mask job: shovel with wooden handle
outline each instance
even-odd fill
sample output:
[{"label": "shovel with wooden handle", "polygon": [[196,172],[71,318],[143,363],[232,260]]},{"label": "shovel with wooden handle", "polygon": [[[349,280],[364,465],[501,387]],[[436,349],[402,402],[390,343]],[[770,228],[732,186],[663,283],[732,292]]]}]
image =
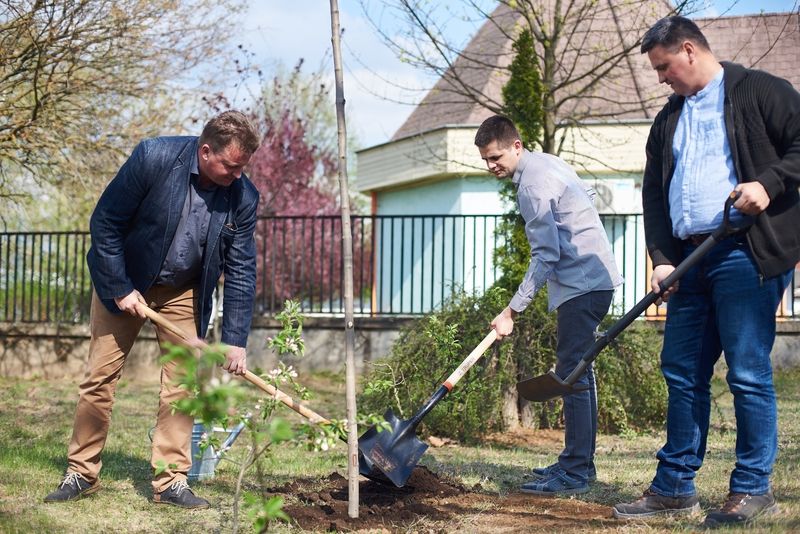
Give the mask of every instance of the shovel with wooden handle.
[{"label": "shovel with wooden handle", "polygon": [[[296,412],[314,424],[330,424],[331,421],[302,404],[295,402],[293,398],[262,379],[250,371],[241,376],[246,380]],[[149,307],[146,303],[142,302],[145,315],[153,322],[169,331],[188,344],[190,337],[179,327]],[[359,471],[361,475],[380,482],[387,483],[388,481],[379,470],[375,469],[369,460],[359,453]],[[201,347],[208,346],[201,339]]]},{"label": "shovel with wooden handle", "polygon": [[364,459],[372,466],[372,472],[379,471],[397,487],[403,487],[428,445],[417,438],[415,431],[421,421],[432,409],[445,396],[476,362],[498,337],[494,328],[444,382],[417,413],[408,420],[399,420],[390,408],[385,412],[384,417],[390,428],[381,430],[371,426],[359,439],[359,450]]},{"label": "shovel with wooden handle", "polygon": [[[331,421],[315,412],[306,406],[299,403],[295,402],[293,398],[272,385],[268,383],[250,371],[241,376],[246,380],[271,396],[315,424],[329,424]],[[149,307],[145,305],[144,310],[145,315],[153,322],[161,326],[183,340],[187,343],[190,337],[176,325]],[[201,340],[201,348],[208,345]]]},{"label": "shovel with wooden handle", "polygon": [[720,226],[667,276],[659,285],[659,290],[650,292],[622,317],[611,326],[608,331],[599,336],[595,342],[584,354],[576,367],[566,378],[562,379],[552,370],[545,374],[518,382],[517,389],[520,396],[528,401],[543,402],[586,390],[588,386],[576,385],[577,381],[605,347],[651,305],[655,303],[667,289],[671,287],[717,243],[723,239],[747,228],[750,224],[739,227],[731,225],[729,215],[734,202],[738,199],[741,193],[734,190],[725,201],[723,220]]}]

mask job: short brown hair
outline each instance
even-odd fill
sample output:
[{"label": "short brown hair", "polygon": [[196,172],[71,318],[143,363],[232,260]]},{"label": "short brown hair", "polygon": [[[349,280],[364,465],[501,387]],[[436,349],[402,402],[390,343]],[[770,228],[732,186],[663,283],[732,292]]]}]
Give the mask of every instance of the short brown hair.
[{"label": "short brown hair", "polygon": [[479,127],[475,137],[475,145],[480,148],[488,146],[491,142],[496,141],[502,147],[507,147],[511,145],[520,138],[519,132],[511,120],[506,117],[498,115],[495,115],[485,120]]},{"label": "short brown hair", "polygon": [[199,139],[200,145],[207,144],[216,152],[223,150],[232,143],[236,144],[242,152],[251,155],[257,150],[260,144],[260,137],[253,123],[244,113],[234,110],[230,110],[221,113],[209,120],[204,127]]}]

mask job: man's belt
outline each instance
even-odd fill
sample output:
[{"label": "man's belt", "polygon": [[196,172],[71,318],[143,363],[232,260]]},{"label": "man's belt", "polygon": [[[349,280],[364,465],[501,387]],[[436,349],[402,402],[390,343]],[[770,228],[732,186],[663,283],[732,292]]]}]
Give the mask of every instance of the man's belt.
[{"label": "man's belt", "polygon": [[699,246],[707,239],[711,236],[711,233],[704,233],[702,234],[697,234],[688,236],[685,241],[695,246]]},{"label": "man's belt", "polygon": [[[688,236],[687,238],[683,240],[685,243],[690,244],[696,246],[700,245],[711,236],[711,233],[703,233],[701,234],[696,234]],[[744,228],[727,236],[727,238],[733,237],[742,236],[746,234],[749,228]]]}]

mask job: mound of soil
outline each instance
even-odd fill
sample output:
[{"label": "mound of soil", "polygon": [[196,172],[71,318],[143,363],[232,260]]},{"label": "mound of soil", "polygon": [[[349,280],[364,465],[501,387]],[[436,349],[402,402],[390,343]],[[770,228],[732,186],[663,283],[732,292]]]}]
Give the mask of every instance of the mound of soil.
[{"label": "mound of soil", "polygon": [[417,531],[422,521],[426,532],[452,532],[457,523],[465,529],[474,532],[549,532],[574,528],[585,529],[588,523],[601,524],[609,520],[610,510],[606,507],[573,499],[543,499],[520,494],[502,496],[479,493],[480,487],[469,490],[454,482],[442,479],[425,467],[417,466],[404,487],[400,488],[361,478],[359,486],[360,505],[358,519],[348,518],[348,480],[336,472],[319,481],[297,481],[267,491],[272,494],[283,496],[286,500],[284,510],[296,525],[307,530],[345,532],[376,528],[387,532],[406,531],[408,526],[414,524]]}]

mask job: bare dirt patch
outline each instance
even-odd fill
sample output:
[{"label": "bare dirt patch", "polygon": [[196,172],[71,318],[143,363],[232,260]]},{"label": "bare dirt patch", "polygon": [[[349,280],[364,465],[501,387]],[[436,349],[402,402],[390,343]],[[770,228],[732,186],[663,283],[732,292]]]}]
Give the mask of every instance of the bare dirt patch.
[{"label": "bare dirt patch", "polygon": [[492,443],[503,446],[527,449],[546,449],[558,450],[564,446],[564,433],[563,429],[538,429],[518,428],[506,431],[490,434],[485,438],[485,442]]},{"label": "bare dirt patch", "polygon": [[336,473],[318,481],[297,481],[269,491],[288,499],[284,509],[296,525],[304,529],[318,531],[355,531],[368,529],[392,532],[407,531],[412,525],[414,530],[436,532],[451,532],[455,530],[467,530],[473,532],[554,532],[579,527],[583,529],[609,526],[615,523],[608,507],[577,499],[561,498],[543,498],[517,493],[502,496],[483,492],[481,487],[466,488],[456,483],[442,479],[425,467],[418,466],[404,488],[398,488],[363,479],[359,485],[360,502],[359,517],[353,520],[347,516],[348,486],[346,478]]}]

